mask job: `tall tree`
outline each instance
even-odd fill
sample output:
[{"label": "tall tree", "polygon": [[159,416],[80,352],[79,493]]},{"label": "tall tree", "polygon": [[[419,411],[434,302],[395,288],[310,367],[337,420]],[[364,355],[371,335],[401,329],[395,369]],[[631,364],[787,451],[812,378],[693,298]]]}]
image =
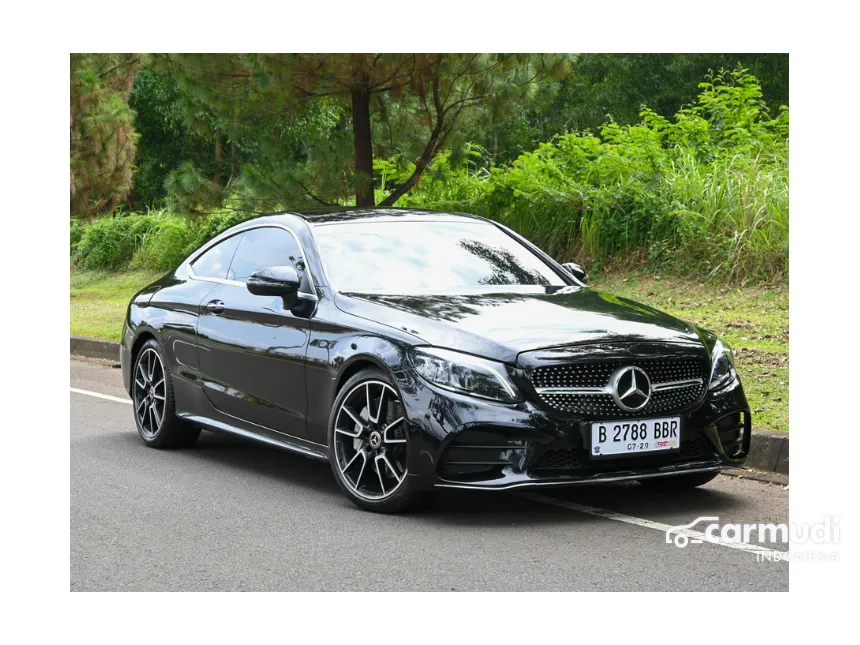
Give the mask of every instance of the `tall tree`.
[{"label": "tall tree", "polygon": [[[414,187],[439,151],[465,142],[459,129],[467,116],[478,109],[499,113],[512,104],[512,99],[534,90],[537,80],[566,73],[571,57],[560,55],[463,54],[254,54],[250,55],[179,55],[162,58],[163,64],[173,72],[189,105],[213,115],[229,142],[254,136],[261,142],[260,153],[227,190],[240,191],[253,187],[264,202],[278,192],[276,186],[289,187],[291,193],[276,195],[283,200],[305,199],[318,204],[343,199],[351,193],[359,206],[374,206],[373,157],[395,158],[408,172],[379,204],[388,207]],[[295,123],[314,123],[295,138]],[[179,182],[184,185],[199,185],[193,181]],[[353,150],[345,155],[347,143]],[[318,119],[322,111],[328,118]]]},{"label": "tall tree", "polygon": [[128,104],[128,100],[135,74],[141,62],[141,56],[133,54],[71,54],[70,74],[70,209],[72,215],[89,217],[112,210],[125,199],[132,187],[133,164],[135,155],[135,135],[133,127],[133,113]]}]

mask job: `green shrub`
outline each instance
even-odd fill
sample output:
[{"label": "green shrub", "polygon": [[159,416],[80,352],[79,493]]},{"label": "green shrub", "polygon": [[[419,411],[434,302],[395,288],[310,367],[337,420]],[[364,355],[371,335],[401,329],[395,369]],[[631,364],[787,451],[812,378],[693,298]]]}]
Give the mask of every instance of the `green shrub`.
[{"label": "green shrub", "polygon": [[167,270],[177,265],[193,250],[221,232],[255,215],[229,212],[216,213],[204,218],[193,219],[160,211],[147,214],[137,214],[97,219],[88,224],[72,219],[70,225],[70,241],[72,258],[75,266],[85,270],[119,270],[130,268],[157,271]]},{"label": "green shrub", "polygon": [[602,129],[600,138],[589,133],[567,133],[516,159],[511,165],[486,171],[469,168],[451,168],[443,155],[419,185],[397,203],[404,206],[466,211],[490,218],[512,227],[561,260],[575,259],[596,268],[608,263],[641,264],[730,281],[780,279],[788,273],[788,112],[784,109],[777,118],[771,118],[764,105],[757,80],[744,69],[709,76],[696,103],[676,114],[673,122],[643,107],[640,124],[622,127],[610,121]]},{"label": "green shrub", "polygon": [[167,215],[159,215],[154,217],[153,228],[142,237],[131,262],[132,267],[150,270],[167,270],[179,264],[193,248],[196,237],[194,228],[186,218]]},{"label": "green shrub", "polygon": [[104,269],[115,270],[127,267],[145,237],[154,227],[156,218],[142,215],[129,215],[125,216],[98,218],[86,226],[76,247],[74,259],[76,265],[83,269]]},{"label": "green shrub", "polygon": [[74,218],[70,218],[70,255],[74,255],[77,246],[84,232],[84,226],[80,220]]}]

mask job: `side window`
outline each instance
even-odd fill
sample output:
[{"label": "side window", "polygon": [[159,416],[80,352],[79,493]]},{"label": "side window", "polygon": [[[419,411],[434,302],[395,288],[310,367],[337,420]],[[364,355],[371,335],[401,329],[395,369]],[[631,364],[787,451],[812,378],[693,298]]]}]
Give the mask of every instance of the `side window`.
[{"label": "side window", "polygon": [[288,232],[279,228],[259,228],[245,232],[233,259],[228,278],[237,281],[244,281],[253,273],[259,269],[274,266],[293,266],[301,274],[304,269],[304,263],[299,246],[293,236]]},{"label": "side window", "polygon": [[195,274],[202,277],[226,279],[231,261],[238,246],[244,234],[241,233],[228,238],[220,243],[211,248],[193,262],[192,266]]}]

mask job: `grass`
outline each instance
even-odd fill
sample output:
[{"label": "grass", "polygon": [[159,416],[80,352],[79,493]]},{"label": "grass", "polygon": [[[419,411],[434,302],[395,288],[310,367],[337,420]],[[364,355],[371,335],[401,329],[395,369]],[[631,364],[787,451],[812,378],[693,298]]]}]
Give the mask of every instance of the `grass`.
[{"label": "grass", "polygon": [[738,369],[753,413],[754,428],[787,432],[789,428],[789,324],[788,285],[739,287],[715,286],[699,281],[658,276],[641,272],[620,272],[592,276],[591,283],[594,287],[650,305],[677,317],[715,332],[733,348]]},{"label": "grass", "polygon": [[126,311],[131,296],[140,289],[157,278],[161,274],[144,271],[134,271],[121,273],[89,272],[72,272],[71,277],[70,302],[70,331],[72,335],[108,340],[119,340]]},{"label": "grass", "polygon": [[[789,362],[788,287],[749,286],[741,287],[714,286],[706,283],[682,278],[658,276],[640,271],[617,271],[591,276],[594,287],[645,303],[716,332],[733,347],[737,364],[754,416],[754,427],[787,432],[789,428],[788,408]],[[159,273],[137,271],[123,273],[73,272],[71,276],[71,334],[109,340],[119,340],[124,316],[129,299],[139,289],[158,277]]]}]

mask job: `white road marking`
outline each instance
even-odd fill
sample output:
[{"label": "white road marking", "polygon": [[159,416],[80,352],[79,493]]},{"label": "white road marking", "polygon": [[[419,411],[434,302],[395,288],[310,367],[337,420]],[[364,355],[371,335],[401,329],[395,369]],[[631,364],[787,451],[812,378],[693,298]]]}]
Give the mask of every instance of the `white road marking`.
[{"label": "white road marking", "polygon": [[[664,533],[674,526],[641,518],[634,517],[599,508],[527,492],[519,492],[518,495],[536,501],[603,518],[659,531]],[[685,535],[692,540],[699,540],[720,546],[749,552],[766,554],[772,557],[783,557],[786,552],[775,550],[752,543],[744,542],[729,542],[721,540],[718,536],[711,536],[703,532],[687,529],[680,529],[672,534]],[[667,543],[667,547],[678,548],[673,545]]]},{"label": "white road marking", "polygon": [[132,401],[129,399],[117,397],[96,392],[70,387],[70,391],[74,393],[82,394],[115,402],[132,405]]}]

